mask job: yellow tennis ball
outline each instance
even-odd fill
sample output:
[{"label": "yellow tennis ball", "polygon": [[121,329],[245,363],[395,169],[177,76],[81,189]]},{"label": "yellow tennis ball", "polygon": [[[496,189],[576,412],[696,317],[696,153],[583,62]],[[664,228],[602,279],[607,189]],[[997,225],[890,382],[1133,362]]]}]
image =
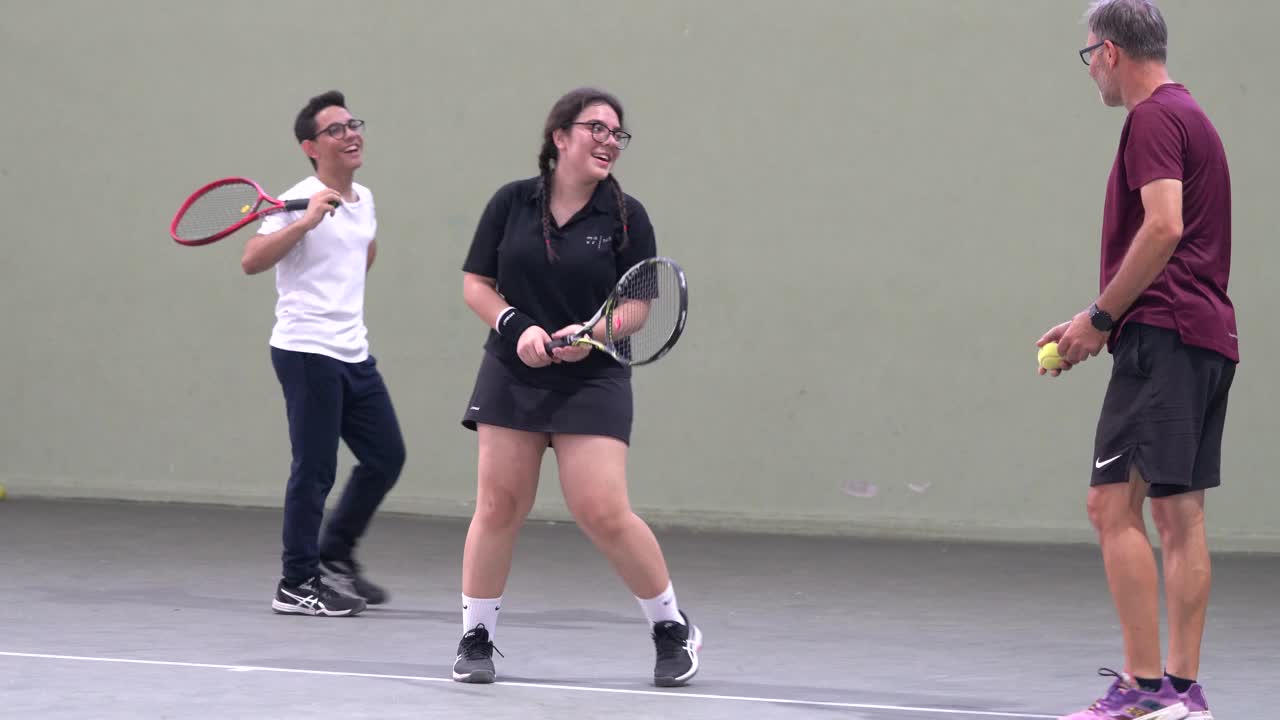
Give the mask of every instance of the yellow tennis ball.
[{"label": "yellow tennis ball", "polygon": [[1058,346],[1056,342],[1049,342],[1040,348],[1038,355],[1038,361],[1041,367],[1047,370],[1059,369],[1062,364],[1062,360],[1058,353]]},{"label": "yellow tennis ball", "polygon": [[5,489],[3,485],[0,485],[0,500],[4,499],[6,495],[6,493]]},{"label": "yellow tennis ball", "polygon": [[244,214],[248,213],[250,209],[250,205],[245,204],[242,208],[240,212]]}]

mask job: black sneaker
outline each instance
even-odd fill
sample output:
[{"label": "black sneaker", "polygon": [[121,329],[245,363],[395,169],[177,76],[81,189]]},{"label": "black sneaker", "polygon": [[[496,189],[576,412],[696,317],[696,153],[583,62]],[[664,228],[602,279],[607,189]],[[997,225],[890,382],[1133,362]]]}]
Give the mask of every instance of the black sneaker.
[{"label": "black sneaker", "polygon": [[377,605],[387,602],[388,594],[384,589],[368,580],[363,576],[361,566],[353,560],[322,560],[320,566],[326,583],[338,591],[347,595],[363,599],[368,605]]},{"label": "black sneaker", "polygon": [[362,599],[343,595],[324,583],[321,578],[317,576],[297,586],[290,586],[282,579],[278,585],[271,607],[275,612],[283,614],[296,614],[318,616],[353,616],[365,610],[366,602]]},{"label": "black sneaker", "polygon": [[665,687],[675,687],[687,684],[699,670],[698,653],[702,645],[702,632],[690,622],[686,614],[681,610],[685,625],[672,621],[665,621],[654,624],[652,636],[656,651],[656,660],[654,674],[654,685]]},{"label": "black sneaker", "polygon": [[491,683],[495,681],[496,673],[491,654],[497,649],[489,638],[489,632],[482,623],[473,629],[464,634],[459,644],[455,663],[452,670],[452,676],[455,681],[470,683]]}]

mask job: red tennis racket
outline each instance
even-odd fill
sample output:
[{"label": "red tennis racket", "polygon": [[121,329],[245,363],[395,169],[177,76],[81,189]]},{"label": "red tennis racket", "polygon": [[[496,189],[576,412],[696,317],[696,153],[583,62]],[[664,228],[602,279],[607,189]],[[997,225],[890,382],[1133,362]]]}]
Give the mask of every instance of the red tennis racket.
[{"label": "red tennis racket", "polygon": [[196,191],[182,205],[171,222],[170,235],[174,241],[184,246],[197,246],[209,244],[225,238],[258,219],[277,212],[305,210],[309,204],[309,198],[281,201],[268,195],[255,181],[240,176],[216,180]]}]

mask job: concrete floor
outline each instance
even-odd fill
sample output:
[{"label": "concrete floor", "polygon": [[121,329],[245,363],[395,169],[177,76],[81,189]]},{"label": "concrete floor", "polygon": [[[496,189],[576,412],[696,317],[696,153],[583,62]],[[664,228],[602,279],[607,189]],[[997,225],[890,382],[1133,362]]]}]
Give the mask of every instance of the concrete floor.
[{"label": "concrete floor", "polygon": [[[279,516],[277,511],[181,505],[12,500],[0,504],[0,718],[420,718],[471,715],[488,718],[856,718],[870,720],[1049,718],[1084,707],[1109,684],[1095,669],[1122,666],[1119,634],[1097,550],[1092,547],[872,541],[660,531],[681,605],[706,634],[702,671],[689,688],[661,691],[650,684],[653,648],[638,606],[607,564],[572,525],[531,523],[524,529],[496,636],[499,685],[465,686],[447,679],[461,629],[459,579],[465,521],[386,515],[378,517],[360,552],[370,576],[392,591],[391,603],[354,618],[277,617],[268,608],[278,574]],[[1276,682],[1280,616],[1280,556],[1217,556],[1202,678],[1217,720],[1275,716],[1263,703]]]}]

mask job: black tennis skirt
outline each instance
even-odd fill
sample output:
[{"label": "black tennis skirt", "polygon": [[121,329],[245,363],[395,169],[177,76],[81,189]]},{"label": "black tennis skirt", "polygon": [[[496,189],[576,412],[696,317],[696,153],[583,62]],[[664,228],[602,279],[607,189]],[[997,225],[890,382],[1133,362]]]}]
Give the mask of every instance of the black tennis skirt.
[{"label": "black tennis skirt", "polygon": [[488,352],[484,352],[473,392],[461,424],[469,430],[475,430],[480,423],[531,432],[595,435],[614,437],[629,445],[633,418],[633,400],[629,376],[573,376],[558,372],[558,366],[546,368],[512,367]]}]

